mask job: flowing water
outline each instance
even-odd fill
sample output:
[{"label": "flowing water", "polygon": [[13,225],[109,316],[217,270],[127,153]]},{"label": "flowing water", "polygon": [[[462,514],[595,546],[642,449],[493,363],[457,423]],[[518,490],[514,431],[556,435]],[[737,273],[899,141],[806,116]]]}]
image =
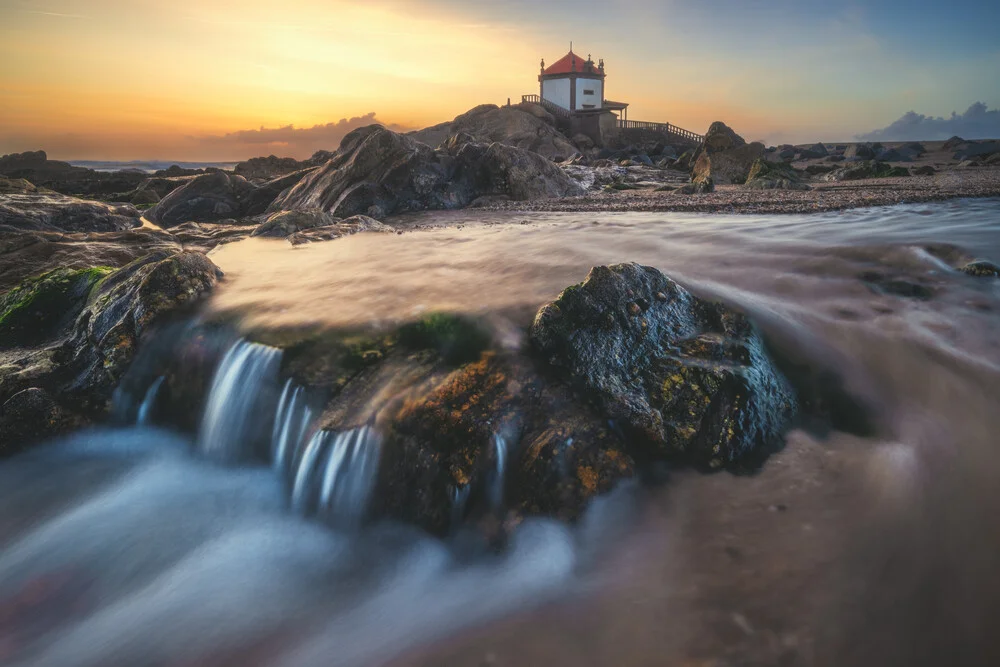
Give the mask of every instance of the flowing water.
[{"label": "flowing water", "polygon": [[[503,345],[516,349],[534,309],[598,264],[633,260],[659,268],[700,294],[718,297],[754,316],[774,350],[825,377],[832,377],[871,414],[871,428],[852,429],[850,415],[832,429],[795,430],[755,476],[674,471],[659,488],[625,487],[593,504],[576,526],[538,518],[520,524],[503,554],[493,553],[460,530],[469,487],[453,489],[451,538],[438,540],[407,526],[364,522],[381,449],[371,422],[320,431],[317,406],[305,388],[279,378],[280,350],[234,340],[215,367],[196,438],[157,429],[158,374],[121,409],[135,426],[84,433],[0,464],[0,663],[24,665],[865,665],[1000,664],[993,620],[1000,611],[1000,464],[995,453],[1000,444],[1000,281],[971,278],[952,269],[970,255],[1000,260],[1000,200],[981,200],[808,215],[771,217],[677,214],[422,214],[393,221],[404,234],[365,234],[305,247],[255,239],[221,247],[211,255],[228,276],[209,307],[244,313],[247,326],[381,324],[437,309],[481,313],[493,322]],[[509,442],[497,433],[488,498],[501,505]]]}]

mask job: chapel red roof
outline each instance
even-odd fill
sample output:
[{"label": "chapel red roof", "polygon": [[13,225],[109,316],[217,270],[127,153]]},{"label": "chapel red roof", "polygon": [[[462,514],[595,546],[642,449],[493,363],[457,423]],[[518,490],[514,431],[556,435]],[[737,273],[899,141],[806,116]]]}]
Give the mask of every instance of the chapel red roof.
[{"label": "chapel red roof", "polygon": [[[572,72],[582,73],[603,74],[593,62],[587,67],[587,59],[577,55],[571,51],[550,66],[544,69],[543,75],[560,74],[568,74]],[[575,69],[573,69],[573,62],[575,59]]]}]

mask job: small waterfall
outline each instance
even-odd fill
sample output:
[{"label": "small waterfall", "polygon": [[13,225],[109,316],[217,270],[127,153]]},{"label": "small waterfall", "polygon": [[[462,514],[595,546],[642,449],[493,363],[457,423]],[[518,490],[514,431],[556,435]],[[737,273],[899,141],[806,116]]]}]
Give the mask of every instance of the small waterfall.
[{"label": "small waterfall", "polygon": [[342,432],[318,431],[308,442],[296,465],[292,487],[292,506],[301,513],[315,513],[336,524],[352,526],[357,524],[364,516],[377,474],[380,450],[378,437],[369,425]]},{"label": "small waterfall", "polygon": [[452,498],[450,524],[452,531],[461,524],[465,516],[465,512],[471,492],[471,485],[466,484],[464,485],[456,485],[452,490]]},{"label": "small waterfall", "polygon": [[505,480],[505,473],[506,461],[508,453],[508,444],[506,438],[499,434],[494,434],[493,439],[495,459],[495,466],[490,483],[489,492],[489,497],[491,505],[494,509],[500,509],[503,504],[503,500]]},{"label": "small waterfall", "polygon": [[136,425],[148,425],[150,422],[150,416],[158,394],[161,387],[165,380],[165,376],[161,376],[157,377],[147,390],[143,400],[138,409],[136,421]]},{"label": "small waterfall", "polygon": [[259,436],[263,406],[268,391],[275,388],[280,363],[281,353],[280,349],[240,340],[228,350],[219,365],[212,382],[199,434],[199,447],[205,454],[225,460],[239,458]]},{"label": "small waterfall", "polygon": [[295,454],[312,426],[313,412],[307,404],[304,387],[296,386],[290,378],[285,385],[278,404],[272,438],[272,456],[275,469],[284,474],[288,467],[288,457]]}]

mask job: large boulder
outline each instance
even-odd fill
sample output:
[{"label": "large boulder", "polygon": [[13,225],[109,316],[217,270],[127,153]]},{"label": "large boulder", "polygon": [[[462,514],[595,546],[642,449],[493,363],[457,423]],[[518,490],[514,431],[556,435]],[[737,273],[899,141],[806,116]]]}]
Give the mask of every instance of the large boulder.
[{"label": "large boulder", "polygon": [[43,441],[72,431],[86,424],[85,420],[65,410],[43,389],[32,387],[16,393],[0,406],[0,458],[15,454]]},{"label": "large boulder", "polygon": [[775,189],[798,190],[808,190],[809,186],[803,183],[799,173],[787,163],[777,163],[759,158],[752,164],[745,185],[751,189]]},{"label": "large boulder", "polygon": [[457,140],[437,151],[407,135],[399,134],[377,125],[354,130],[345,137],[337,154],[323,166],[309,174],[273,202],[268,210],[319,209],[342,218],[360,214],[381,218],[391,214],[412,211],[461,208],[483,195],[505,195],[515,199],[582,194],[580,186],[552,163],[529,151],[499,144],[489,146]]},{"label": "large boulder", "polygon": [[798,156],[801,159],[819,159],[829,156],[829,151],[823,143],[816,143],[799,151]]},{"label": "large boulder", "polygon": [[711,152],[706,149],[701,151],[696,159],[692,173],[692,182],[696,184],[703,183],[710,179],[717,185],[745,183],[754,163],[764,155],[764,144],[757,142],[747,144],[742,144],[733,148]]},{"label": "large boulder", "polygon": [[195,177],[180,188],[172,191],[147,213],[148,219],[162,227],[170,227],[190,221],[201,222],[209,222],[239,217],[244,214],[247,203],[255,188],[242,176],[231,175],[218,171]]},{"label": "large boulder", "polygon": [[527,105],[511,107],[504,107],[489,104],[479,106],[457,117],[453,121],[422,130],[410,133],[410,137],[432,146],[438,146],[456,133],[465,133],[471,136],[479,143],[500,143],[534,152],[554,161],[562,161],[577,153],[578,148],[554,127],[554,120],[549,113],[537,105]]},{"label": "large boulder", "polygon": [[716,121],[711,124],[706,133],[704,138],[703,149],[710,154],[725,151],[745,145],[747,142],[726,124],[720,121]]},{"label": "large boulder", "polygon": [[531,340],[542,356],[642,447],[647,457],[677,459],[713,468],[732,464],[775,442],[785,427],[796,405],[791,387],[770,361],[759,333],[744,315],[693,295],[655,269],[634,264],[594,267],[583,283],[566,289],[555,301],[541,308],[531,329]]},{"label": "large boulder", "polygon": [[962,147],[953,155],[953,159],[959,161],[963,161],[978,157],[987,156],[1000,152],[1000,141],[981,141],[979,142],[970,142]]},{"label": "large boulder", "polygon": [[114,205],[79,199],[59,194],[25,190],[25,193],[0,195],[0,225],[21,230],[67,232],[106,232],[127,230],[141,225],[139,210],[130,205]]},{"label": "large boulder", "polygon": [[216,266],[201,253],[156,251],[117,270],[101,267],[71,271],[62,269],[27,281],[5,294],[0,301],[0,349],[4,349],[5,364],[0,370],[0,402],[5,402],[16,393],[34,387],[44,389],[60,405],[72,413],[93,418],[106,413],[115,387],[130,363],[141,335],[173,313],[189,306],[210,291],[222,275]]},{"label": "large boulder", "polygon": [[308,167],[272,179],[261,184],[252,191],[246,199],[242,211],[243,216],[254,216],[264,214],[275,200],[281,195],[288,191],[304,178],[308,174],[315,171],[316,167]]},{"label": "large boulder", "polygon": [[845,159],[852,160],[870,160],[876,157],[878,150],[872,143],[856,143],[850,145],[845,149],[844,154]]}]

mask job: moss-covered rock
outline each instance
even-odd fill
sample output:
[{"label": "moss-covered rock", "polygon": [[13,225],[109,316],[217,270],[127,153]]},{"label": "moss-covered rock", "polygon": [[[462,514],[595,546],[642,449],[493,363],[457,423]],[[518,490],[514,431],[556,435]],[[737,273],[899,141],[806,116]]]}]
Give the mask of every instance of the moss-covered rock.
[{"label": "moss-covered rock", "polygon": [[719,304],[699,299],[653,268],[630,264],[594,267],[583,283],[568,289],[540,310],[531,329],[531,339],[543,357],[641,445],[644,454],[655,458],[680,460],[714,468],[732,464],[776,441],[794,410],[795,400],[791,388],[769,359],[759,334],[746,317]]},{"label": "moss-covered rock", "polygon": [[435,351],[449,363],[455,364],[475,360],[490,344],[490,334],[478,323],[468,318],[448,313],[432,313],[414,322],[408,323],[399,328],[397,335],[400,344],[411,349],[430,349]]},{"label": "moss-covered rock", "polygon": [[959,271],[971,276],[980,277],[1000,277],[1000,266],[992,262],[985,260],[975,260],[961,267]]},{"label": "moss-covered rock", "polygon": [[58,331],[68,329],[82,309],[93,287],[114,269],[107,267],[94,267],[86,269],[56,269],[23,281],[21,285],[0,296],[0,347],[6,347],[29,344],[51,339]]}]

